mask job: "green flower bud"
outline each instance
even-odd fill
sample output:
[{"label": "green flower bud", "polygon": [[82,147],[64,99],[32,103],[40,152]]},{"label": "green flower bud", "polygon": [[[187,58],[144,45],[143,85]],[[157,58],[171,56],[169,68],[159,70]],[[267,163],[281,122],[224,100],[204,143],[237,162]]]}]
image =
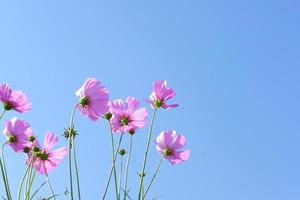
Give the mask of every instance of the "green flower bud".
[{"label": "green flower bud", "polygon": [[109,113],[105,113],[104,116],[105,119],[110,120],[112,117],[112,113],[108,112]]},{"label": "green flower bud", "polygon": [[30,148],[28,147],[24,147],[23,152],[27,154],[28,153],[30,152]]},{"label": "green flower bud", "polygon": [[119,153],[121,156],[125,155],[126,152],[125,149],[121,149],[120,148]]}]

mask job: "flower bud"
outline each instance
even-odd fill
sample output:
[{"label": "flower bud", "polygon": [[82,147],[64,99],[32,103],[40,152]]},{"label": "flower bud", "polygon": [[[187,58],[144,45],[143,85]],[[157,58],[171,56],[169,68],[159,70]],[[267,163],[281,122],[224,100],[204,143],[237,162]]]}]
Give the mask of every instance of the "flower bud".
[{"label": "flower bud", "polygon": [[105,119],[110,120],[112,117],[112,113],[108,112],[109,113],[105,113],[104,116]]},{"label": "flower bud", "polygon": [[138,173],[139,177],[145,177],[146,173]]},{"label": "flower bud", "polygon": [[27,154],[30,152],[30,148],[28,147],[24,147],[23,152]]},{"label": "flower bud", "polygon": [[36,146],[33,147],[33,152],[37,153],[38,152],[40,151],[40,148]]},{"label": "flower bud", "polygon": [[130,135],[134,135],[136,131],[134,130],[136,129],[130,129],[129,132]]},{"label": "flower bud", "polygon": [[36,138],[35,136],[29,136],[28,139],[30,142],[34,142]]},{"label": "flower bud", "polygon": [[120,148],[119,153],[121,156],[125,155],[126,152],[125,149],[121,149]]}]

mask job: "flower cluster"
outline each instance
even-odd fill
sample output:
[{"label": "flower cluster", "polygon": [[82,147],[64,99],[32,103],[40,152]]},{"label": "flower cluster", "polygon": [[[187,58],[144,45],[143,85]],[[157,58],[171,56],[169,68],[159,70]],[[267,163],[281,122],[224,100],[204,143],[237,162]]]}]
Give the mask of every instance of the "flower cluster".
[{"label": "flower cluster", "polygon": [[[76,148],[77,132],[75,129],[74,117],[77,110],[92,121],[102,119],[107,120],[110,132],[112,153],[112,164],[102,198],[103,200],[107,198],[107,194],[110,183],[114,181],[115,195],[116,200],[125,199],[132,199],[134,194],[130,194],[128,183],[128,174],[130,167],[131,156],[134,149],[133,139],[136,132],[142,132],[142,129],[146,127],[147,123],[148,112],[145,107],[139,107],[140,103],[137,98],[129,96],[124,100],[120,99],[110,100],[108,89],[102,85],[100,81],[95,78],[88,78],[78,90],[75,94],[78,98],[78,102],[74,104],[71,114],[70,124],[64,134],[68,142],[66,147],[62,147],[57,149],[53,149],[58,142],[58,137],[53,133],[49,131],[45,133],[43,145],[41,145],[36,134],[35,135],[30,125],[27,121],[19,119],[15,117],[5,122],[5,127],[3,133],[6,139],[2,149],[7,145],[16,153],[24,153],[26,168],[23,178],[21,179],[20,186],[18,193],[18,200],[20,200],[22,191],[25,200],[33,199],[37,194],[44,184],[43,184],[33,194],[31,191],[35,178],[35,171],[46,177],[46,182],[49,186],[51,196],[46,199],[56,199],[57,195],[51,186],[48,174],[56,168],[66,156],[68,156],[69,176],[69,181],[70,185],[65,193],[71,200],[76,199],[81,199],[80,180],[76,155]],[[178,104],[170,104],[167,102],[175,96],[174,90],[167,87],[167,81],[163,80],[158,80],[153,83],[152,91],[149,98],[146,102],[149,103],[152,109],[152,116],[149,127],[141,170],[138,177],[139,181],[137,199],[140,200],[145,200],[163,161],[167,160],[173,165],[186,161],[189,157],[190,153],[190,149],[182,150],[186,143],[185,137],[181,134],[176,134],[176,131],[171,129],[160,133],[155,140],[156,148],[161,157],[158,162],[157,167],[147,187],[146,182],[148,172],[147,169],[148,153],[152,139],[152,133],[154,129],[154,122],[157,111],[161,108],[166,109],[178,107]],[[3,84],[0,88],[0,101],[3,106],[3,110],[0,115],[0,121],[6,112],[13,110],[20,113],[26,112],[31,109],[31,104],[25,94],[21,91],[13,91],[7,84]],[[8,172],[5,163],[3,155],[0,159],[0,168],[7,200],[13,200],[9,185]],[[125,144],[122,143],[127,132],[130,137],[130,143],[128,147],[124,148]],[[117,180],[117,161],[119,158],[121,165],[119,175],[119,183]],[[125,158],[127,159],[125,169],[122,163]],[[76,182],[76,192],[72,185]],[[115,137],[119,137],[117,144],[115,142]],[[77,177],[73,176],[73,168]],[[143,138],[143,133],[138,135]]]}]

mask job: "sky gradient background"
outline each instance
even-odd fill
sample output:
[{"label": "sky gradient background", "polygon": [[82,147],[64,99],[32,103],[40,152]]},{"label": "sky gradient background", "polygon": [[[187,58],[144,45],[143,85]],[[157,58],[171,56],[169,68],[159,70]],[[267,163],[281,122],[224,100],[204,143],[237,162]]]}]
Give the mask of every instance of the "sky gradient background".
[{"label": "sky gradient background", "polygon": [[[157,136],[161,130],[172,129],[185,134],[192,152],[190,160],[173,168],[168,162],[164,162],[156,182],[149,196],[161,199],[222,200],[299,200],[300,196],[300,127],[299,123],[300,103],[300,71],[299,48],[300,42],[299,11],[300,1],[259,0],[243,1],[234,0],[168,1],[69,1],[63,0],[41,1],[0,1],[0,83],[8,82],[14,89],[22,89],[32,101],[32,111],[21,115],[14,112],[5,115],[5,119],[17,116],[30,122],[35,133],[42,139],[45,132],[50,130],[60,136],[68,125],[71,108],[78,101],[74,94],[87,77],[97,77],[109,89],[111,98],[125,98],[130,95],[137,97],[150,113],[152,109],[142,101],[150,95],[152,81],[165,78],[178,95],[172,102],[181,104],[179,108],[168,110],[160,110],[157,116],[153,135]],[[77,112],[75,118],[75,123],[80,135],[77,140],[77,147],[83,199],[88,200],[100,199],[105,183],[111,160],[110,143],[107,124],[102,120],[92,122]],[[131,165],[130,180],[131,193],[134,197],[138,180],[136,174],[140,167],[146,138],[146,130],[135,134],[133,161],[139,165]],[[24,169],[24,155],[14,155],[10,149],[6,149],[11,185],[15,193]],[[56,192],[61,194],[68,185],[67,158],[50,176]],[[149,170],[153,169],[159,159],[152,142],[150,155]],[[62,135],[58,146],[67,145]],[[109,190],[112,195],[107,199],[114,199],[113,190]],[[41,194],[48,194],[47,187]],[[57,199],[67,199],[61,196]],[[0,128],[3,129],[3,120]]]}]

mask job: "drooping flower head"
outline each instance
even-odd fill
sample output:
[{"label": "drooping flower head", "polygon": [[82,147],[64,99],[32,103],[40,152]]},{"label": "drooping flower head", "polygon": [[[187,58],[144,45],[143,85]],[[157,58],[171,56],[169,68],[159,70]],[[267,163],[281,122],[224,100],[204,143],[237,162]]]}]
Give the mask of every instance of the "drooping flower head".
[{"label": "drooping flower head", "polygon": [[124,133],[131,130],[135,130],[138,128],[142,128],[145,126],[146,122],[147,112],[146,108],[142,108],[138,109],[139,101],[138,101],[133,97],[127,97],[125,104],[121,99],[117,99],[114,101],[109,103],[112,114],[111,124],[114,132],[119,132]]},{"label": "drooping flower head", "polygon": [[175,91],[174,93],[173,89],[167,87],[167,81],[165,80],[158,80],[153,83],[153,90],[150,96],[150,100],[149,102],[153,108],[157,108],[162,107],[166,109],[170,108],[171,107],[176,107],[179,105],[177,104],[173,104],[167,105],[166,103],[167,101],[175,96]]},{"label": "drooping flower head", "polygon": [[12,119],[6,122],[4,131],[3,132],[7,139],[7,144],[9,144],[15,152],[19,152],[24,150],[24,148],[28,142],[26,133],[28,130],[30,126],[26,121],[20,120],[15,117],[15,118]]},{"label": "drooping flower head", "polygon": [[186,143],[186,140],[184,136],[180,134],[176,135],[176,131],[172,130],[167,130],[169,131],[162,131],[156,140],[156,148],[159,153],[166,159],[170,161],[172,165],[174,165],[182,162],[187,160],[189,157],[190,153],[190,149],[184,150],[185,151],[179,150],[184,147]]},{"label": "drooping flower head", "polygon": [[[66,147],[62,147],[58,149],[54,150],[51,150],[58,141],[58,138],[51,132],[47,132],[44,139],[44,148],[38,146],[34,146],[33,153],[34,154],[33,167],[36,168],[39,173],[43,174],[47,174],[57,167],[57,166],[61,161],[67,154],[68,153],[68,149]],[[27,164],[30,163],[29,159],[28,157]]]},{"label": "drooping flower head", "polygon": [[90,119],[94,121],[98,119],[101,115],[107,112],[109,108],[107,104],[108,104],[108,97],[109,99],[108,90],[104,87],[102,86],[100,81],[94,78],[89,78],[84,82],[83,86],[74,94],[80,98],[79,101],[78,107],[82,114],[87,115]]},{"label": "drooping flower head", "polygon": [[7,85],[9,84],[3,84],[0,88],[0,100],[2,103],[5,110],[7,110],[7,111],[12,109],[20,113],[28,111],[31,109],[31,104],[24,93],[21,91],[14,91]]}]

